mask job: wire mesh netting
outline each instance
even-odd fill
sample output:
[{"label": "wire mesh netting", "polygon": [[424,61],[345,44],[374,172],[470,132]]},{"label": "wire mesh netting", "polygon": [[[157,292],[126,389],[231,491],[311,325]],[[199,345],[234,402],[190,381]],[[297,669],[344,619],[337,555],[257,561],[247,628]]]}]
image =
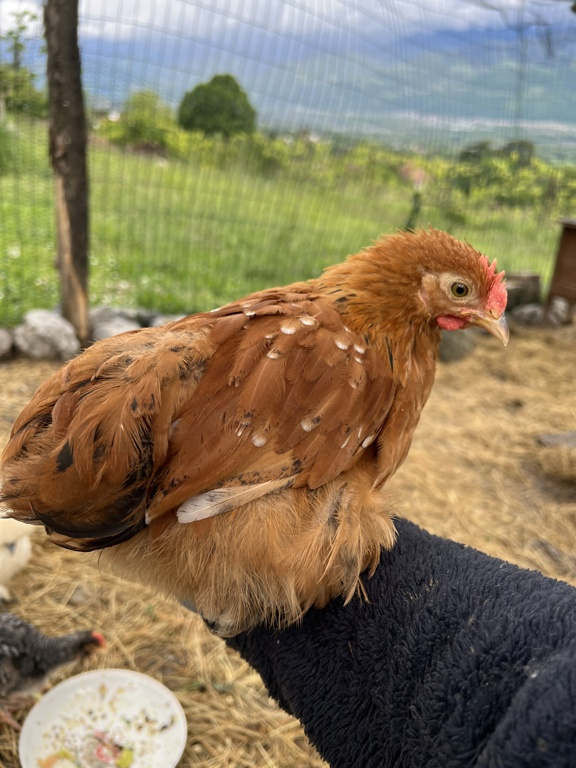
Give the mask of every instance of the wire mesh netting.
[{"label": "wire mesh netting", "polygon": [[[79,28],[83,81],[89,119],[90,233],[90,302],[178,313],[207,309],[252,290],[310,277],[386,232],[408,226],[438,226],[472,242],[509,271],[532,270],[549,280],[559,233],[557,217],[576,213],[576,99],[576,15],[564,0],[292,0],[162,0],[92,0],[81,3]],[[56,306],[60,297],[55,266],[53,182],[48,158],[41,6],[32,0],[0,0],[0,322],[16,323],[27,308]],[[236,132],[185,129],[180,108],[185,96],[218,75],[231,75],[256,113],[256,129]]]}]

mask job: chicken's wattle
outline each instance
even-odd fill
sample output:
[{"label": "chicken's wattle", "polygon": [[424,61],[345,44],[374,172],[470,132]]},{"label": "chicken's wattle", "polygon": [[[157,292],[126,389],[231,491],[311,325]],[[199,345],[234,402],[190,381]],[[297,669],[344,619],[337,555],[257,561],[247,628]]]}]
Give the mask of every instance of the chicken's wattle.
[{"label": "chicken's wattle", "polygon": [[437,324],[441,329],[448,331],[459,330],[464,328],[468,325],[468,321],[464,318],[449,315],[447,316],[440,316],[436,318]]}]

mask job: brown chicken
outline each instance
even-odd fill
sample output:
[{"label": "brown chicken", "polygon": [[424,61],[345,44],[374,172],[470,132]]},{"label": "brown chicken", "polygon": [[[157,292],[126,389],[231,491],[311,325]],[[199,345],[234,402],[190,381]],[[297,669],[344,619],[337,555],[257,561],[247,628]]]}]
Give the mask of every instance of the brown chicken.
[{"label": "brown chicken", "polygon": [[119,335],[93,345],[44,384],[18,418],[3,457],[2,500],[11,517],[45,526],[55,543],[76,550],[101,550],[116,571],[160,588],[195,607],[218,635],[232,635],[263,621],[284,625],[298,620],[311,605],[321,606],[338,594],[348,600],[361,585],[362,571],[374,572],[382,548],[392,547],[395,533],[381,489],[406,457],[415,427],[432,386],[440,331],[479,325],[506,343],[508,334],[503,314],[507,297],[501,274],[478,251],[445,233],[432,229],[388,236],[310,281],[258,292],[221,308],[165,325]]}]

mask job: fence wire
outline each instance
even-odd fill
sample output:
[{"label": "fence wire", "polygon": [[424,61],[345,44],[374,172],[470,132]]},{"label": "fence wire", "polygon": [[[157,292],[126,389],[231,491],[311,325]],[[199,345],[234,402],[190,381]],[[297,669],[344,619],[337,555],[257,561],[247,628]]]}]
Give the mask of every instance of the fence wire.
[{"label": "fence wire", "polygon": [[[208,309],[249,290],[309,277],[384,233],[407,225],[442,226],[499,259],[508,270],[533,269],[548,279],[559,232],[558,217],[576,215],[576,99],[576,15],[564,0],[210,0],[88,0],[79,5],[83,80],[90,121],[90,293],[92,303],[145,308],[169,314]],[[15,324],[30,307],[52,307],[58,303],[52,182],[47,153],[47,121],[40,102],[45,83],[40,5],[32,0],[0,0],[0,322]],[[219,74],[233,75],[257,113],[257,134],[227,138],[184,132],[175,119],[184,94]],[[21,20],[19,69],[35,75],[23,104],[14,105],[9,89],[14,68],[14,29]]]}]

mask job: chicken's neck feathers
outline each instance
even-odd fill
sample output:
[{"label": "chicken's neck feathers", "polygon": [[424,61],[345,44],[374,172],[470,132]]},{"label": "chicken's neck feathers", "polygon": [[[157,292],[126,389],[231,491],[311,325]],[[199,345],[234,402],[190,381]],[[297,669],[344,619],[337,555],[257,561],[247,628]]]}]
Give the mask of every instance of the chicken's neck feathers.
[{"label": "chicken's neck feathers", "polygon": [[346,325],[365,338],[370,344],[382,347],[383,354],[388,344],[392,346],[396,357],[411,352],[419,335],[424,334],[434,339],[436,330],[425,311],[419,295],[423,273],[420,265],[399,258],[383,246],[374,246],[350,257],[344,262],[329,268],[316,281],[316,289],[334,302]]}]

